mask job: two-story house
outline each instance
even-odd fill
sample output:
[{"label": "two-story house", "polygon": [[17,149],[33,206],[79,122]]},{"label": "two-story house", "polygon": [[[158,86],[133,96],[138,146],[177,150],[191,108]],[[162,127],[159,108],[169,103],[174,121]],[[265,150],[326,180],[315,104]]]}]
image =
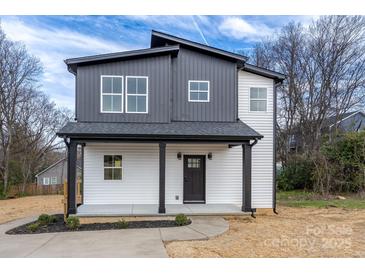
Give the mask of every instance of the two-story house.
[{"label": "two-story house", "polygon": [[[58,136],[64,138],[68,148],[68,213],[83,215],[137,215],[187,213],[227,213],[237,211],[253,211],[257,208],[275,208],[275,158],[274,124],[276,117],[276,99],[275,87],[283,81],[285,75],[247,64],[247,57],[152,30],[151,48],[138,50],[69,59],[65,61],[69,71],[76,77],[76,122],[70,122],[58,132]],[[77,205],[75,192],[77,146],[83,146],[83,205]]]}]

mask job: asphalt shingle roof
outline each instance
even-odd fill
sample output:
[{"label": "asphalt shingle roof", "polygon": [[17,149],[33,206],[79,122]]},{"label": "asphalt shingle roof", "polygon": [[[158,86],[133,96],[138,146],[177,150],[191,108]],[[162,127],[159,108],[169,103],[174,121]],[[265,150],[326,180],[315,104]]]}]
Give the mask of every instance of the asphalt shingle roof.
[{"label": "asphalt shingle roof", "polygon": [[204,138],[211,137],[225,138],[246,139],[262,138],[263,136],[241,121],[235,122],[182,122],[160,123],[114,123],[92,122],[69,122],[56,134],[62,137],[66,136],[97,137],[103,136],[124,137],[160,137],[162,136],[168,138],[177,137],[181,138],[188,137]]}]

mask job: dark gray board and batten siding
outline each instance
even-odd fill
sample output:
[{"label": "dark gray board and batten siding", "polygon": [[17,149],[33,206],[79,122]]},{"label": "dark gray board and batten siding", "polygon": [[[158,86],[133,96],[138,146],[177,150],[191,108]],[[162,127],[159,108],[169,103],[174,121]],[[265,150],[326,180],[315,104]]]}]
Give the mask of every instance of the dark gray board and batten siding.
[{"label": "dark gray board and batten siding", "polygon": [[[236,121],[238,109],[237,108],[237,68],[236,63],[181,47],[177,58],[172,58],[172,66],[173,72],[172,76],[173,90],[172,120],[177,121],[217,121],[222,122],[231,121]],[[188,80],[206,80],[210,81],[210,102],[188,102]]]},{"label": "dark gray board and batten siding", "polygon": [[[169,98],[170,94],[171,68],[171,59],[170,54],[156,57],[148,57],[130,60],[83,66],[77,67],[77,87],[76,98],[77,120],[81,122],[170,122]],[[124,76],[124,85],[126,80],[126,76],[148,76],[148,114],[125,113],[125,102],[123,113],[102,113],[100,107],[100,87],[101,75],[119,75]]]},{"label": "dark gray board and batten siding", "polygon": [[[201,121],[232,122],[237,120],[237,68],[236,63],[181,47],[177,57],[172,57],[168,55],[149,57],[91,65],[85,65],[77,67],[76,96],[76,117],[79,122],[113,122],[166,123],[172,121]],[[101,75],[123,75],[126,82],[126,76],[149,76],[148,89],[148,114],[125,113],[125,101],[123,113],[102,113],[100,109],[100,87]],[[210,80],[210,102],[188,102],[188,80]]]}]

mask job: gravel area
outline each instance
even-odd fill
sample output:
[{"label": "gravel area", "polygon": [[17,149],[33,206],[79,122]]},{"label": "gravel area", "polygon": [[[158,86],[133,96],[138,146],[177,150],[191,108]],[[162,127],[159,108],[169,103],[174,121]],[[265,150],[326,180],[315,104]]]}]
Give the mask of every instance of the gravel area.
[{"label": "gravel area", "polygon": [[183,241],[166,243],[167,251],[170,257],[365,257],[365,210],[353,209],[327,208],[320,209],[312,208],[299,208],[279,207],[279,215],[270,214],[264,215],[258,215],[256,219],[249,217],[236,217],[226,218],[229,222],[230,227],[228,231],[220,236],[204,241]]}]

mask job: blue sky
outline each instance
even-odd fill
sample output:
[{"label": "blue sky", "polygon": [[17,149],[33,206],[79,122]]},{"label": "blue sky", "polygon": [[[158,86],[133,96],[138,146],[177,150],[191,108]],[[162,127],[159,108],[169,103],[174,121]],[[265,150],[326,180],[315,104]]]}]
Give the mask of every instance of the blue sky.
[{"label": "blue sky", "polygon": [[68,58],[119,51],[131,50],[149,47],[151,29],[157,30],[230,51],[249,50],[258,41],[276,31],[290,21],[297,21],[307,25],[313,20],[313,16],[1,16],[1,26],[10,39],[24,43],[31,54],[37,56],[43,64],[44,72],[41,81],[42,88],[58,106],[74,109],[74,76],[68,72],[63,60]]}]

